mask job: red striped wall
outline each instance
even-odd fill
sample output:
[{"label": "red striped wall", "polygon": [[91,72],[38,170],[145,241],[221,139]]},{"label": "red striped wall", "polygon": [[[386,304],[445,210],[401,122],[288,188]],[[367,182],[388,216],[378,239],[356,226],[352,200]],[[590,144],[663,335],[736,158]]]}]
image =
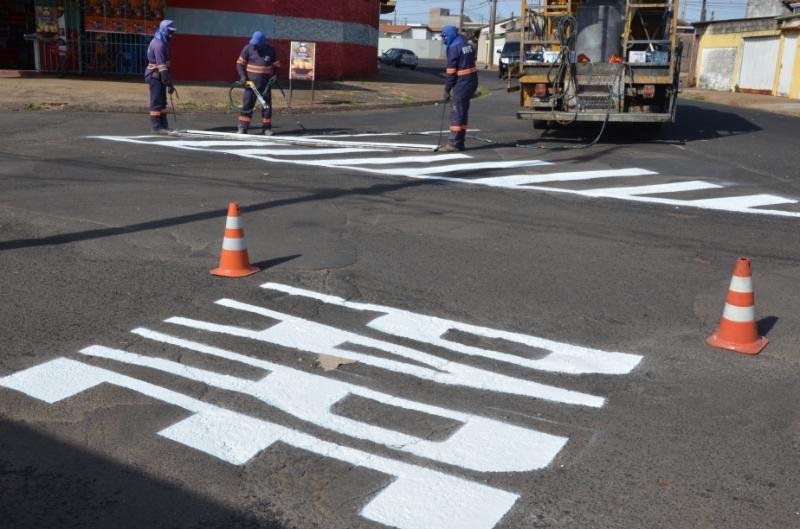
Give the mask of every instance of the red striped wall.
[{"label": "red striped wall", "polygon": [[[238,79],[235,62],[243,46],[248,42],[248,38],[236,37],[213,37],[179,34],[170,44],[171,63],[175,79],[179,81],[233,81]],[[319,42],[317,46],[317,76],[319,80],[362,76],[374,74],[377,70],[377,51],[374,47],[349,44]],[[281,77],[288,78],[289,41],[271,40],[269,42],[276,50],[283,66]]]},{"label": "red striped wall", "polygon": [[168,7],[246,12],[303,18],[314,18],[337,21],[358,23],[378,27],[379,9],[379,0],[207,0],[203,1],[195,0],[167,0]]}]

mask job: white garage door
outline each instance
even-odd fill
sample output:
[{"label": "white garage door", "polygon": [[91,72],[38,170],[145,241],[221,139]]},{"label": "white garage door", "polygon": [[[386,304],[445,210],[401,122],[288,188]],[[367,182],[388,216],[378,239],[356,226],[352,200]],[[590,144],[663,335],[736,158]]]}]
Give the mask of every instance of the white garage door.
[{"label": "white garage door", "polygon": [[793,70],[795,62],[798,44],[798,37],[796,34],[785,37],[781,66],[781,70],[779,82],[778,94],[784,96],[788,96],[790,92],[793,78]]},{"label": "white garage door", "polygon": [[777,37],[750,38],[744,40],[744,44],[739,83],[739,89],[744,90],[762,91],[771,93],[773,88],[777,69],[780,39]]},{"label": "white garage door", "polygon": [[700,69],[701,72],[699,82],[699,87],[707,89],[721,91],[729,91],[732,87],[737,48],[706,48],[702,50]]}]

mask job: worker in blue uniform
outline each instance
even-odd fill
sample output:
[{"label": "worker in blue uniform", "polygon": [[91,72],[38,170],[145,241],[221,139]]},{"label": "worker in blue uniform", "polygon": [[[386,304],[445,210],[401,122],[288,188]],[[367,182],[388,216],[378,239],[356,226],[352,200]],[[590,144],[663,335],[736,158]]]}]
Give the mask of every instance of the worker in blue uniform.
[{"label": "worker in blue uniform", "polygon": [[171,73],[169,50],[169,43],[176,33],[172,20],[162,20],[147,49],[147,59],[148,63],[145,72],[145,80],[148,84],[150,93],[149,104],[149,112],[151,131],[158,133],[168,131],[167,106],[167,91],[171,94],[175,91]]},{"label": "worker in blue uniform", "polygon": [[478,88],[478,79],[475,48],[460,34],[455,26],[448,25],[443,27],[441,34],[446,47],[447,65],[444,93],[445,103],[452,101],[452,107],[448,145],[440,146],[439,152],[455,152],[464,150],[470,102]]},{"label": "worker in blue uniform", "polygon": [[[272,96],[271,87],[277,78],[280,68],[280,64],[275,49],[267,43],[265,35],[259,31],[254,32],[250,41],[242,50],[236,62],[237,69],[242,85],[250,81],[254,84],[254,88],[260,92],[266,103],[262,109],[262,135],[272,135]],[[243,106],[239,116],[238,125],[238,133],[246,134],[251,122],[257,99],[255,94],[251,88],[246,87],[243,98]]]}]

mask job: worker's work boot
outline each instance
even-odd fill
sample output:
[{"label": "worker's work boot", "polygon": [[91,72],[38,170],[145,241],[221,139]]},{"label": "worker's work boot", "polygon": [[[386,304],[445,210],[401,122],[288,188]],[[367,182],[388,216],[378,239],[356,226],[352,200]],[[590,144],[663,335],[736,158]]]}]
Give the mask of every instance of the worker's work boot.
[{"label": "worker's work boot", "polygon": [[266,128],[262,129],[262,134],[265,136],[270,136],[274,133],[273,132],[271,128]]},{"label": "worker's work boot", "polygon": [[243,127],[238,127],[236,134],[240,134],[245,135],[247,134],[247,129]]},{"label": "worker's work boot", "polygon": [[443,146],[440,146],[438,152],[444,153],[448,153],[459,152],[466,150],[463,146],[458,146],[449,144]]}]

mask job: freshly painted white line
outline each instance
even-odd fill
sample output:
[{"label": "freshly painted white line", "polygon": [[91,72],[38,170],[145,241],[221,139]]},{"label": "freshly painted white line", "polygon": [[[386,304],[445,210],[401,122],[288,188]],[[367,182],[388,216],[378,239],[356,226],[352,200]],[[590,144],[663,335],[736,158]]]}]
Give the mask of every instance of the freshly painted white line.
[{"label": "freshly painted white line", "polygon": [[132,390],[146,396],[191,412],[191,416],[159,432],[161,436],[236,465],[243,465],[264,450],[278,442],[319,455],[376,471],[396,478],[386,487],[381,489],[361,510],[360,515],[369,520],[400,529],[492,529],[511,508],[518,498],[516,494],[438,472],[325,441],[313,436],[267,421],[227,410],[162,387],[111,371],[64,358],[59,358],[0,379],[0,385],[46,402],[53,403],[105,383]]},{"label": "freshly painted white line", "polygon": [[625,187],[618,187],[582,190],[583,195],[595,197],[623,197],[641,195],[661,194],[702,190],[709,189],[717,189],[724,186],[704,181],[683,181],[678,182],[662,184]]},{"label": "freshly painted white line", "polygon": [[472,159],[469,155],[454,153],[452,154],[445,154],[418,156],[412,156],[373,158],[343,159],[327,159],[313,161],[317,165],[329,166],[348,165],[384,165],[410,163],[427,163],[459,159]]},{"label": "freshly painted white line", "polygon": [[[282,135],[258,138],[256,135],[254,138],[267,144],[274,144],[287,143],[299,145],[320,146],[359,147],[372,147],[396,149],[405,149],[425,151],[431,151],[437,146],[416,143],[360,142],[356,142],[340,141],[322,138],[311,138],[307,136],[294,136]],[[228,138],[235,139],[242,137],[236,133],[214,132],[187,130],[183,134],[190,137],[195,136]]]},{"label": "freshly painted white line", "polygon": [[729,290],[741,293],[753,293],[752,278],[750,277],[741,277],[733,275],[730,284]]},{"label": "freshly painted white line", "polygon": [[412,177],[424,177],[446,173],[457,172],[468,172],[482,170],[490,170],[515,169],[519,168],[551,165],[551,163],[539,160],[521,160],[519,161],[508,161],[480,162],[459,164],[420,168],[386,169],[381,169],[379,173],[384,174]]},{"label": "freshly painted white line", "polygon": [[[708,199],[691,201],[692,204],[699,207],[706,207],[716,209],[725,209],[731,211],[743,211],[764,206],[788,204],[795,204],[799,201],[769,194],[755,194],[751,195]],[[757,212],[757,210],[747,211],[750,212]]]},{"label": "freshly painted white line", "polygon": [[[572,374],[626,374],[638,365],[642,357],[638,355],[605,351],[562,343],[529,335],[498,330],[416,313],[382,305],[349,301],[339,297],[268,281],[261,288],[279,291],[294,296],[300,296],[355,310],[385,313],[367,323],[369,327],[385,333],[449,349],[464,354],[478,356],[533,369]],[[465,345],[443,338],[451,329],[482,337],[505,340],[548,351],[547,355],[540,359],[531,359],[498,351]]]},{"label": "freshly painted white line", "polygon": [[[144,329],[136,329],[133,333],[163,343],[168,343],[201,353],[229,359],[271,371],[267,376],[258,381],[247,380],[191,367],[164,359],[154,358],[100,346],[90,346],[80,353],[151,368],[227,390],[247,394],[305,421],[333,431],[445,463],[481,472],[524,472],[546,467],[567,442],[567,438],[547,434],[482,417],[401,399],[344,382],[307,373],[221,349]],[[349,395],[355,395],[386,404],[440,416],[462,422],[462,426],[447,439],[442,441],[432,441],[336,415],[333,411],[335,405]]]},{"label": "freshly painted white line", "polygon": [[723,318],[733,322],[746,323],[755,322],[755,311],[754,306],[744,307],[735,306],[727,303],[724,305]]},{"label": "freshly painted white line", "polygon": [[469,182],[495,187],[513,188],[522,187],[531,184],[536,184],[552,182],[571,181],[578,181],[602,178],[625,177],[656,175],[657,173],[648,170],[635,168],[627,169],[603,170],[594,170],[571,172],[563,172],[543,174],[526,174],[473,179]]},{"label": "freshly painted white line", "polygon": [[269,148],[258,148],[256,149],[215,149],[213,152],[243,156],[296,156],[300,157],[330,155],[344,154],[367,153],[384,152],[388,153],[395,152],[388,149],[342,148],[323,148],[325,149],[311,148],[281,149]]},{"label": "freshly painted white line", "polygon": [[[227,334],[272,343],[304,352],[342,357],[358,361],[368,365],[442,384],[461,386],[558,402],[599,408],[605,404],[605,398],[508,376],[451,361],[407,347],[374,339],[268,309],[227,299],[222,299],[215,302],[220,305],[261,315],[280,322],[264,330],[254,330],[179,317],[168,318],[166,322],[207,331]],[[383,351],[418,363],[414,364],[359,352],[348,349],[347,344],[356,345]]]}]

